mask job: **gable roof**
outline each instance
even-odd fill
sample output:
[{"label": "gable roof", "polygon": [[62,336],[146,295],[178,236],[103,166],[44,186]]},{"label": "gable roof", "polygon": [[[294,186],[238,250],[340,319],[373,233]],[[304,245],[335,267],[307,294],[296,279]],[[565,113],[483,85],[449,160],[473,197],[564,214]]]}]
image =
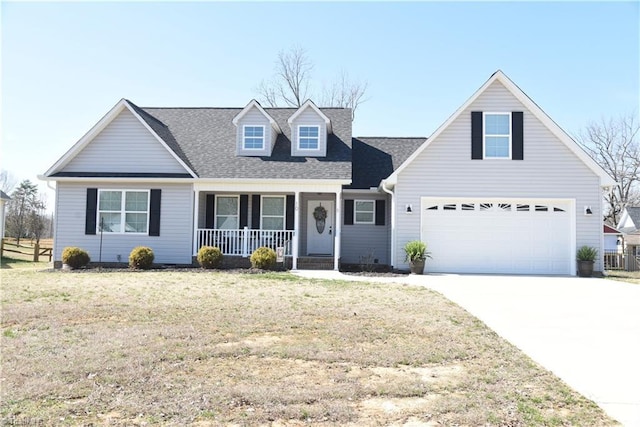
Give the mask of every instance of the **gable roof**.
[{"label": "gable roof", "polygon": [[381,181],[389,176],[422,144],[426,141],[426,137],[408,137],[400,138],[378,137],[360,137],[352,139],[352,156],[353,160],[352,173],[352,181],[351,185],[345,188],[356,189],[367,189],[379,186]]},{"label": "gable roof", "polygon": [[251,109],[255,108],[268,119],[271,125],[276,131],[280,133],[282,132],[279,126],[275,120],[267,113],[257,100],[253,99],[233,118],[232,123],[237,126],[239,120],[247,114]]},{"label": "gable roof", "polygon": [[640,229],[640,206],[635,207],[633,206],[628,206],[624,209],[626,210],[628,215],[631,219],[635,225],[636,229]]},{"label": "gable roof", "polygon": [[610,226],[606,224],[603,224],[603,233],[608,234],[612,234],[619,235],[623,234],[623,233],[613,227]]},{"label": "gable roof", "polygon": [[[193,178],[197,176],[190,166],[188,160],[175,141],[170,138],[160,124],[148,117],[141,117],[142,110],[126,99],[122,99],[113,107],[77,142],[50,168],[44,174],[45,177],[52,176],[66,165],[78,154],[124,110],[129,110],[162,146],[168,151],[170,155],[176,159]],[[161,137],[158,133],[159,131],[165,137]]]},{"label": "gable roof", "polygon": [[300,109],[292,108],[264,108],[265,112],[272,118],[282,131],[277,137],[273,151],[270,156],[245,157],[236,155],[236,127],[232,120],[242,112],[243,108],[140,108],[149,116],[167,131],[166,137],[174,139],[197,174],[200,178],[221,179],[334,179],[350,181],[352,172],[351,133],[351,110],[343,108],[327,108],[322,110],[322,114],[333,123],[333,133],[328,135],[327,153],[326,157],[291,157],[291,131],[287,120]]},{"label": "gable roof", "polygon": [[308,108],[311,108],[324,120],[327,127],[327,132],[332,134],[333,130],[330,118],[325,115],[310,99],[306,100],[297,110],[293,115],[291,115],[287,121],[290,126],[296,118],[303,112]]},{"label": "gable roof", "polygon": [[1,190],[0,191],[0,199],[5,200],[11,200],[11,197],[6,194],[6,193]]},{"label": "gable roof", "polygon": [[501,83],[514,96],[563,143],[590,169],[600,178],[601,186],[613,186],[617,184],[600,165],[599,165],[557,124],[530,98],[499,69],[457,110],[429,137],[427,141],[412,154],[387,180],[391,185],[395,185],[399,173],[403,170],[418,156],[452,123],[492,84],[497,81]]}]

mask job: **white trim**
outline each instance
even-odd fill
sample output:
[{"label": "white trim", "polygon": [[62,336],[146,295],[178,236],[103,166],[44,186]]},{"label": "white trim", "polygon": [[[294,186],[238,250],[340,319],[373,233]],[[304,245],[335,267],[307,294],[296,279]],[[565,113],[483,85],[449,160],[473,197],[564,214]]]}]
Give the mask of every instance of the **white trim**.
[{"label": "white trim", "polygon": [[151,134],[169,153],[192,177],[196,178],[197,176],[194,171],[190,169],[164,141],[149,126],[130,105],[129,101],[123,98],[102,117],[98,122],[55,163],[44,174],[44,176],[50,178],[51,175],[64,167],[74,158],[125,109],[132,113],[138,120]]},{"label": "white trim", "polygon": [[[213,214],[214,226],[215,229],[224,229],[219,227],[217,219],[218,217],[218,208],[217,204],[218,198],[222,197],[227,198],[233,198],[237,199],[237,210],[235,216],[237,220],[237,225],[234,229],[240,229],[240,195],[232,194],[215,194],[214,205],[214,210]],[[231,217],[235,215],[221,215],[225,217]],[[206,222],[206,217],[205,220]]]},{"label": "white trim", "polygon": [[283,212],[282,216],[271,215],[267,215],[268,218],[282,218],[283,220],[282,228],[278,231],[286,231],[286,195],[274,194],[262,194],[260,197],[260,229],[262,230],[264,229],[263,224],[263,219],[265,215],[263,214],[264,202],[264,198],[281,198],[282,200]]},{"label": "white trim", "polygon": [[410,164],[447,128],[492,84],[496,81],[502,83],[509,92],[513,95],[539,120],[562,142],[600,178],[600,185],[604,187],[617,185],[604,169],[600,166],[559,126],[532,100],[499,69],[460,107],[406,160],[386,180],[388,185],[395,185],[398,175]]},{"label": "white trim", "polygon": [[[482,112],[482,118],[483,130],[482,134],[483,154],[483,160],[512,160],[512,112]],[[508,139],[508,154],[506,157],[488,156],[486,152],[486,137],[498,137],[503,138],[506,136]],[[488,115],[499,116],[507,116],[508,120],[509,130],[507,135],[503,134],[487,134],[486,118]]]},{"label": "white trim", "polygon": [[[120,227],[122,231],[116,232],[102,230],[102,232],[111,235],[149,235],[150,217],[150,189],[128,189],[106,188],[104,189],[98,189],[96,204],[96,234],[100,234],[100,215],[102,212],[107,213],[117,213],[121,215]],[[126,232],[126,213],[141,213],[144,211],[126,211],[126,193],[147,193],[147,207],[145,212],[147,216],[145,232]],[[100,195],[104,192],[121,192],[121,207],[119,211],[109,210],[100,210]]]},{"label": "white trim", "polygon": [[[321,136],[320,126],[314,125],[301,124],[297,126],[297,144],[296,142],[298,152],[317,152],[321,151],[321,143],[320,134]],[[317,144],[317,148],[302,148],[300,144],[300,140],[301,136],[300,133],[302,127],[309,128],[317,128],[317,138],[316,136]],[[311,139],[311,137],[303,137],[306,139]]]},{"label": "white trim", "polygon": [[[354,225],[373,225],[375,224],[376,212],[376,206],[375,201],[377,200],[366,200],[363,199],[359,200],[354,200],[353,215],[354,221]],[[372,220],[370,221],[358,221],[357,219],[357,215],[358,211],[357,208],[357,203],[359,202],[370,203],[373,205],[373,210],[371,211],[372,215]],[[364,211],[363,213],[368,213],[368,211]]]},{"label": "white trim", "polygon": [[332,127],[330,119],[326,115],[309,99],[298,108],[294,114],[290,116],[287,123],[291,126],[295,119],[303,112],[308,108],[312,108],[325,122],[327,129],[327,133],[332,133]]},{"label": "white trim", "polygon": [[274,118],[270,116],[259,103],[259,102],[253,99],[233,118],[232,123],[237,127],[239,120],[243,117],[253,108],[257,109],[269,120],[270,124],[277,133],[283,133]]},{"label": "white trim", "polygon": [[[265,133],[266,130],[264,125],[243,125],[242,130],[242,151],[264,151],[266,144],[266,138]],[[245,132],[247,127],[254,128],[262,128],[262,148],[246,148],[246,139],[247,137]],[[257,139],[257,137],[248,137],[250,138]]]}]

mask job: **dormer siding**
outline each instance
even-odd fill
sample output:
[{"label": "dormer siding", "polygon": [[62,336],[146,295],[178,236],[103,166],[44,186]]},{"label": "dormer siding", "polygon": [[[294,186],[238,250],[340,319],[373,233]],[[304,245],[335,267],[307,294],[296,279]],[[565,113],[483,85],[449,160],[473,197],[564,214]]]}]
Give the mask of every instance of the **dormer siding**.
[{"label": "dormer siding", "polygon": [[[240,156],[270,156],[273,150],[277,136],[277,133],[271,125],[270,120],[256,108],[254,108],[249,111],[237,122],[236,141],[236,154]],[[264,145],[262,149],[246,149],[244,145],[245,126],[261,126],[264,130]]]},{"label": "dormer siding", "polygon": [[[325,157],[327,152],[327,128],[325,120],[321,117],[311,108],[308,108],[299,114],[291,124],[291,156],[310,157]],[[319,139],[319,145],[317,150],[300,148],[299,139],[299,128],[301,127],[312,126],[316,126],[320,129],[318,133]]]}]

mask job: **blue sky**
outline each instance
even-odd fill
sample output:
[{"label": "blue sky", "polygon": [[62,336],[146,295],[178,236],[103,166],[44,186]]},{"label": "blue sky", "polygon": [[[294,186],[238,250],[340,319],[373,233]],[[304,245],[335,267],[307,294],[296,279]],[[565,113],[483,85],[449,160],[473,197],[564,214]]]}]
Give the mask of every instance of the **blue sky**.
[{"label": "blue sky", "polygon": [[640,13],[639,2],[472,2],[236,3],[224,2],[172,3],[150,2],[81,3],[1,3],[2,141],[0,165],[19,179],[36,180],[123,96],[142,106],[241,106],[256,96],[255,88],[262,79],[270,77],[279,51],[295,45],[303,47],[315,64],[312,75],[317,87],[329,82],[344,69],[352,78],[368,81],[367,100],[357,112],[353,127],[355,136],[428,136],[498,69],[502,70],[568,132],[575,135],[590,121],[639,111]]}]

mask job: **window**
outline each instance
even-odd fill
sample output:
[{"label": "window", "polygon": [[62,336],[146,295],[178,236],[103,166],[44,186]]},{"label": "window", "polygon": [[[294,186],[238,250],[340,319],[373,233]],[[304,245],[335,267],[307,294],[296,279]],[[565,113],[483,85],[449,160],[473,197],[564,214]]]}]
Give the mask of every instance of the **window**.
[{"label": "window", "polygon": [[98,230],[108,233],[148,233],[149,199],[149,191],[99,190],[98,203]]},{"label": "window", "polygon": [[509,159],[511,156],[511,113],[486,113],[483,115],[484,121],[484,158],[498,158]]},{"label": "window", "polygon": [[373,200],[363,201],[356,200],[354,206],[355,213],[354,216],[355,219],[354,224],[374,224],[375,214],[375,203]]},{"label": "window", "polygon": [[239,229],[239,196],[216,196],[215,220],[216,228],[219,229]]},{"label": "window", "polygon": [[285,197],[281,196],[262,196],[261,208],[262,210],[261,214],[262,218],[261,229],[268,230],[284,230],[285,226]]},{"label": "window", "polygon": [[244,149],[251,150],[260,150],[264,148],[264,126],[243,126],[243,145]]},{"label": "window", "polygon": [[298,126],[298,148],[301,150],[319,150],[319,126]]}]

